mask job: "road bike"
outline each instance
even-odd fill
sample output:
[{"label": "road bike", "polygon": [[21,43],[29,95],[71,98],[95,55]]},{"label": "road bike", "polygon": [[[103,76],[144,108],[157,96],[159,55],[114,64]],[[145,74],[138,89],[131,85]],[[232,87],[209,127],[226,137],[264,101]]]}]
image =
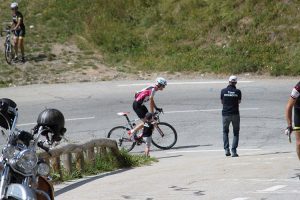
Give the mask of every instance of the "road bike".
[{"label": "road bike", "polygon": [[[177,133],[174,127],[168,123],[160,121],[160,114],[164,112],[160,111],[156,111],[154,114],[155,123],[154,124],[154,130],[152,134],[152,144],[158,148],[161,149],[166,150],[171,148],[176,144],[177,140]],[[129,152],[130,151],[134,148],[136,144],[138,144],[128,133],[129,130],[134,128],[136,126],[136,122],[140,120],[141,119],[138,119],[130,120],[128,116],[129,112],[121,112],[116,114],[120,115],[118,116],[123,116],[126,118],[127,124],[123,126],[117,126],[111,129],[108,134],[107,137],[116,140],[119,148],[124,149],[124,150]],[[140,131],[136,133],[138,137],[140,135],[142,131]]]},{"label": "road bike", "polygon": [[13,59],[15,55],[14,48],[11,41],[11,36],[12,32],[9,26],[5,29],[7,30],[1,31],[1,37],[3,32],[6,33],[6,37],[4,45],[4,53],[6,61],[8,64],[12,64]]}]

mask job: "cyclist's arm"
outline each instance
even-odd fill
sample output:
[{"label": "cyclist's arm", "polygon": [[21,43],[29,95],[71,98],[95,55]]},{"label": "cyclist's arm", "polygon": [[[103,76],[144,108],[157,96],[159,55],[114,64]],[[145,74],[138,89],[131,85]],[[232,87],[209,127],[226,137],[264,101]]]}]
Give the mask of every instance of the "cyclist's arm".
[{"label": "cyclist's arm", "polygon": [[20,26],[22,19],[23,18],[18,18],[17,24],[14,26],[13,30],[15,30]]},{"label": "cyclist's arm", "polygon": [[158,108],[157,107],[154,101],[154,97],[152,96],[150,96],[150,112],[153,113],[154,113],[154,108]]},{"label": "cyclist's arm", "polygon": [[296,102],[296,99],[295,99],[291,97],[290,97],[287,103],[285,111],[285,114],[288,126],[292,126],[292,110]]}]

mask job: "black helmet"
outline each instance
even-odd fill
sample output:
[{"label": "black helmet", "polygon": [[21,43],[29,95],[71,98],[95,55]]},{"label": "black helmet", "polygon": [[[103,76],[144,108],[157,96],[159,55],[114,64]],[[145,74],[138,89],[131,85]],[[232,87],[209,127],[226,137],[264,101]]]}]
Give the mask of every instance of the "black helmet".
[{"label": "black helmet", "polygon": [[145,116],[146,120],[150,121],[151,119],[152,121],[152,119],[154,115],[152,113],[148,112],[148,114],[147,112]]},{"label": "black helmet", "polygon": [[60,141],[62,137],[66,131],[66,128],[64,127],[65,123],[65,120],[63,115],[59,110],[55,109],[46,109],[40,113],[37,120],[37,125],[40,126],[45,126],[49,128],[51,133],[53,133],[53,138],[51,138],[55,141]]},{"label": "black helmet", "polygon": [[10,128],[11,127],[16,116],[17,108],[17,104],[12,100],[7,98],[3,98],[1,99],[0,100],[0,126],[6,129]]}]

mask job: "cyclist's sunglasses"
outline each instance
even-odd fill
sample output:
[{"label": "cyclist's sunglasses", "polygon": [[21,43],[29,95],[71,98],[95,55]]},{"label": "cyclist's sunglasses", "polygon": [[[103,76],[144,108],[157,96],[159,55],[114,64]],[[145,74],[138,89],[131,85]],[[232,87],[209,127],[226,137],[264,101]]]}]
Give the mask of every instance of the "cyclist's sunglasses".
[{"label": "cyclist's sunglasses", "polygon": [[159,84],[159,87],[164,88],[165,88],[165,85]]}]

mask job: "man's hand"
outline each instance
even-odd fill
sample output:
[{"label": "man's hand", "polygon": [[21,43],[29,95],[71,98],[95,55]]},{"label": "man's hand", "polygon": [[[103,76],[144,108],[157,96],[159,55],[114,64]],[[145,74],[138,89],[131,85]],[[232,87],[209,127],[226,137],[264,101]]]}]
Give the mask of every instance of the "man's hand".
[{"label": "man's hand", "polygon": [[291,134],[293,131],[293,127],[292,126],[288,126],[285,131],[285,133],[288,137],[289,139],[290,144],[291,142]]}]

